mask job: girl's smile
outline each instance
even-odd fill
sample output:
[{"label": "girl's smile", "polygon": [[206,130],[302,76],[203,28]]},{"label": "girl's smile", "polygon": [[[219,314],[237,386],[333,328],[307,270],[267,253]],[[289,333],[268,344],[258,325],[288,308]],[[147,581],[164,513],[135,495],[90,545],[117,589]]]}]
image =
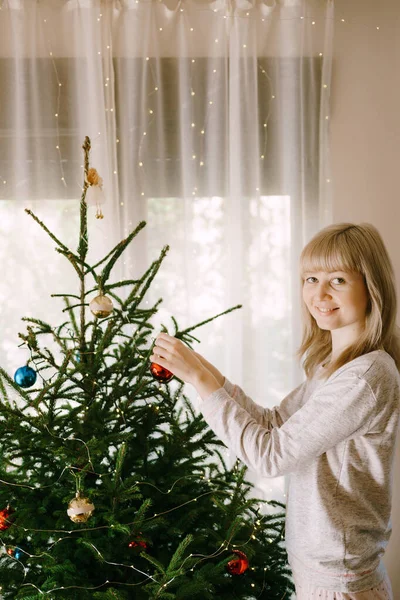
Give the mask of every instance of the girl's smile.
[{"label": "girl's smile", "polygon": [[326,316],[333,315],[334,311],[339,310],[339,308],[329,309],[317,307],[317,309],[321,314],[322,316]]}]

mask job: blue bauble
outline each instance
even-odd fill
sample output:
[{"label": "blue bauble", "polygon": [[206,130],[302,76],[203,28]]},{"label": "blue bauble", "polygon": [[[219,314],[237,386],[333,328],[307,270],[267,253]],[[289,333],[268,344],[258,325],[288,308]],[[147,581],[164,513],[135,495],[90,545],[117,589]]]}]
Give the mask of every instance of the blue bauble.
[{"label": "blue bauble", "polygon": [[34,369],[28,366],[25,366],[18,368],[14,375],[14,381],[20,386],[24,388],[28,388],[35,384],[37,378],[37,374]]},{"label": "blue bauble", "polygon": [[19,560],[21,558],[22,554],[21,550],[19,548],[15,548],[14,555],[13,555],[15,559]]}]

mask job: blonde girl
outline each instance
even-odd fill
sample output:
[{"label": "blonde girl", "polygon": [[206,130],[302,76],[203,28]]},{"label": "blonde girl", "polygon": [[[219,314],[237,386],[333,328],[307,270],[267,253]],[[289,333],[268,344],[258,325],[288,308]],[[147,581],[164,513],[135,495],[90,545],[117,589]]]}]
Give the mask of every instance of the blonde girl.
[{"label": "blonde girl", "polygon": [[296,356],[303,361],[306,379],[272,409],[264,408],[252,401],[239,386],[233,384],[200,355],[175,338],[163,333],[158,335],[151,359],[194,386],[202,400],[201,409],[205,419],[216,434],[244,463],[266,478],[290,474],[286,510],[286,547],[296,589],[296,600],[393,600],[390,581],[382,559],[391,534],[391,510],[394,460],[400,411],[400,339],[396,319],[397,302],[392,264],[379,232],[372,224],[339,223],[326,227],[314,236],[300,254],[300,270],[302,286],[303,338]]}]

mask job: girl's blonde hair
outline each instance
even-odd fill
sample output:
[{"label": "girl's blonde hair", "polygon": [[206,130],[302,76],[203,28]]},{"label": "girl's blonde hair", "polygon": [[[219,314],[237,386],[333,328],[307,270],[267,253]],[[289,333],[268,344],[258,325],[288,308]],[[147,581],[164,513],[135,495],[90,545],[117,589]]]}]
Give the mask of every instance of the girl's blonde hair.
[{"label": "girl's blonde hair", "polygon": [[[303,274],[308,271],[335,271],[340,270],[357,272],[363,276],[366,285],[368,296],[364,330],[355,343],[348,347],[331,363],[324,370],[324,378],[329,376],[336,370],[348,362],[364,354],[381,348],[391,355],[400,371],[400,330],[396,324],[397,302],[394,272],[391,261],[383,241],[377,229],[371,223],[362,223],[358,225],[351,223],[337,223],[324,228],[313,237],[303,249],[300,259],[301,288],[304,280]],[[332,350],[330,330],[321,330],[302,299],[303,329],[302,343],[296,353],[297,358],[301,359],[306,354],[303,365],[307,377],[311,378],[315,373],[317,368],[328,356]]]}]

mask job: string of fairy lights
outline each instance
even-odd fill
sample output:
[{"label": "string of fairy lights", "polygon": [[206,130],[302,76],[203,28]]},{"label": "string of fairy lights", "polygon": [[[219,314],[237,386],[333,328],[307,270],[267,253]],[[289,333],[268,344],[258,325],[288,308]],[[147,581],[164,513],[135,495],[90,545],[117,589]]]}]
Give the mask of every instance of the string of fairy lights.
[{"label": "string of fairy lights", "polygon": [[[22,554],[29,558],[40,558],[44,556],[51,557],[51,550],[57,545],[70,538],[71,535],[89,531],[113,529],[115,525],[82,528],[78,530],[26,528],[13,523],[13,528],[20,529],[29,534],[36,533],[62,533],[65,537],[60,537],[51,544],[46,551],[39,554],[32,554],[18,546],[18,554],[10,553],[11,547],[0,537],[1,548],[8,554],[10,559],[15,561],[23,568],[24,581],[28,572],[28,568],[20,559]],[[107,580],[98,586],[62,586],[53,588],[49,590],[43,590],[31,583],[21,583],[21,587],[30,586],[47,595],[60,590],[73,589],[81,589],[89,591],[103,587],[109,584],[120,585],[130,587],[137,587],[149,579],[157,583],[157,579],[151,575],[139,569],[135,565],[109,561],[94,544],[89,543],[101,558],[104,563],[133,570],[146,577],[144,581],[133,583]],[[234,532],[231,535],[231,539],[225,539],[214,552],[208,555],[191,553],[184,558],[179,568],[180,574],[185,574],[184,566],[189,559],[200,558],[188,571],[192,572],[203,561],[218,557],[231,548],[245,548],[247,544],[256,539],[256,533],[263,523],[263,517],[258,515],[261,508],[260,503],[252,531],[248,539],[239,545],[231,542]],[[196,502],[205,496],[218,493],[227,496],[227,492],[213,488],[213,489],[163,512],[155,513],[142,521],[146,522],[173,512],[191,503]],[[169,495],[181,480],[196,478],[195,474],[178,478],[167,491],[162,490],[157,486],[145,481],[134,482],[138,486],[143,485],[153,487],[162,494]],[[31,486],[27,484],[20,484],[0,480],[3,485],[14,486],[37,490],[45,489],[52,486]],[[211,486],[214,480],[205,474],[201,477]],[[90,450],[83,440],[79,440],[85,445],[88,453],[88,459],[91,465]],[[66,465],[56,482],[60,480],[65,471],[72,468]],[[161,586],[165,589],[176,577]],[[72,438],[61,438],[61,436],[54,436],[69,442]],[[94,473],[100,478],[109,474]],[[133,521],[123,525],[127,526],[134,524]],[[256,571],[258,567],[251,567],[251,571]],[[263,567],[265,573],[269,567]],[[255,583],[250,583],[251,587],[255,587]],[[231,497],[235,496],[233,491]]]},{"label": "string of fairy lights", "polygon": [[[43,7],[39,2],[38,9],[42,13],[39,21],[42,25],[43,37],[51,63],[57,89],[55,96],[54,119],[55,142],[54,147],[57,155],[60,172],[60,180],[64,186],[68,185],[65,175],[61,143],[60,122],[61,96],[63,92],[63,84],[60,77],[52,39],[56,33],[51,21],[46,15]],[[116,111],[115,98],[112,94],[114,89],[109,66],[112,61],[112,38],[110,30],[103,26],[104,14],[100,8],[98,12],[93,11],[93,18],[101,29],[101,33],[98,38],[101,47],[97,50],[97,54],[102,60],[104,78],[103,85],[106,92],[104,98],[105,106],[104,111],[112,115],[115,121]],[[148,115],[148,121],[144,128],[139,134],[139,156],[136,173],[141,183],[141,196],[145,196],[146,178],[145,140],[149,129],[156,118],[156,105],[151,98],[162,91],[163,82],[158,77],[150,56],[146,56],[144,60],[149,66],[153,84],[152,89],[147,93],[148,106],[143,108]],[[213,96],[212,85],[208,91],[203,89],[195,90],[190,85],[190,94],[193,99],[199,96],[207,95],[206,110],[204,117],[204,123],[200,124],[193,121],[190,125],[200,138],[200,154],[192,153],[192,160],[197,161],[200,168],[206,165],[206,147],[204,141],[211,112],[217,103],[217,99]],[[230,19],[246,19],[258,22],[268,22],[276,16],[269,6],[265,10],[270,14],[262,16],[263,6],[260,12],[256,10],[235,10],[231,7],[221,5],[221,8],[196,8],[196,11],[212,11],[225,20]],[[287,17],[281,15],[278,20],[287,21],[304,21],[315,27],[320,22],[314,16],[305,14]],[[263,118],[264,137],[260,145],[260,161],[264,161],[266,154],[268,121],[269,113]],[[351,26],[354,21],[339,16],[334,18],[334,25]],[[195,32],[195,23],[189,20],[187,24],[188,35]],[[268,75],[261,65],[257,65],[261,72],[271,85]],[[322,81],[322,89],[323,93],[329,93],[328,84]],[[377,24],[372,26],[364,25],[364,27],[381,31],[381,26]],[[165,25],[159,25],[158,30],[158,35],[162,35],[166,29]],[[189,12],[181,5],[178,12],[182,16]],[[192,195],[196,196],[199,188],[198,184],[193,186]],[[102,131],[97,131],[97,136],[91,135],[94,142],[102,135]],[[270,99],[276,99],[276,92],[270,89]],[[117,166],[112,164],[113,175],[118,176]],[[247,51],[250,46],[246,43],[242,43],[242,51]],[[0,180],[5,186],[8,180],[0,174]],[[136,4],[142,8],[145,2],[136,0]],[[217,77],[221,74],[216,69],[212,69],[213,74]],[[215,38],[213,43],[221,45],[221,39]],[[113,143],[119,144],[121,139],[117,135]],[[0,4],[0,10],[12,10],[5,6]],[[197,59],[192,57],[191,62],[193,67]],[[330,183],[330,178],[326,178],[326,183]],[[329,121],[328,113],[324,120]],[[201,168],[198,177],[202,177]],[[255,188],[255,192],[259,193],[259,188]],[[324,56],[320,51],[319,56]]]},{"label": "string of fairy lights", "polygon": [[[110,561],[92,544],[93,549],[99,554],[104,562],[111,565],[127,568],[133,570],[146,577],[144,581],[132,584],[124,582],[106,580],[103,584],[94,587],[86,586],[66,586],[56,587],[46,591],[42,590],[30,582],[24,583],[27,575],[28,569],[21,560],[21,555],[30,558],[39,558],[43,556],[51,556],[51,551],[56,546],[75,534],[90,531],[112,529],[114,525],[106,526],[79,528],[79,530],[51,529],[38,529],[28,528],[12,523],[16,529],[21,529],[27,534],[40,533],[52,534],[61,532],[64,536],[53,542],[45,552],[35,555],[18,546],[16,550],[9,546],[4,540],[0,539],[3,549],[23,570],[23,579],[20,586],[32,586],[43,594],[50,594],[61,590],[74,589],[95,590],[110,584],[134,587],[142,584],[148,580],[157,581],[153,576],[139,569],[134,565]],[[252,532],[248,539],[239,545],[232,543],[233,531],[230,539],[224,540],[214,552],[208,555],[190,554],[184,559],[180,567],[180,572],[185,573],[184,566],[189,559],[195,557],[200,559],[188,570],[193,571],[202,561],[217,557],[232,548],[242,548],[256,538],[257,529],[262,525],[262,517],[257,516],[256,520],[253,524]],[[206,496],[219,494],[228,497],[228,492],[213,487],[212,489],[169,509],[149,516],[143,522],[150,521],[180,509],[189,504],[197,501]],[[15,483],[8,481],[0,480],[3,485],[21,487],[29,489],[38,490],[49,488],[60,481],[66,471],[78,473],[87,470],[70,465],[66,465],[62,470],[58,478],[50,484],[43,486],[32,486],[28,484]],[[95,473],[89,447],[85,441],[72,435],[65,437],[57,435],[45,426],[51,436],[60,439],[66,443],[72,441],[78,441],[84,446],[87,454],[87,464],[91,466],[90,473],[100,478],[100,479],[110,473]],[[136,481],[135,486],[150,486],[163,495],[168,495],[172,493],[175,487],[180,481],[199,476],[185,476],[177,479],[166,491],[151,483],[144,481]],[[214,480],[204,472],[201,477],[209,486],[213,485]],[[173,577],[169,582],[162,584],[161,588],[165,589],[174,579]],[[133,525],[134,521],[123,524],[126,526]],[[238,460],[235,465],[235,471],[238,467]],[[251,567],[251,570],[255,571],[257,567]],[[234,491],[229,495],[234,498]],[[32,357],[32,349],[28,346]],[[77,492],[81,486],[77,484]],[[256,586],[253,582],[251,586]]]},{"label": "string of fairy lights", "polygon": [[[44,38],[56,81],[57,91],[55,100],[54,127],[56,140],[55,149],[57,153],[60,172],[60,179],[64,186],[67,186],[63,165],[63,159],[61,146],[60,125],[61,117],[60,113],[62,86],[57,64],[57,59],[54,54],[51,39],[55,32],[49,20],[43,16],[42,21]],[[145,142],[148,130],[156,118],[156,108],[157,102],[153,102],[153,96],[161,91],[163,83],[159,79],[150,56],[146,56],[144,60],[149,66],[149,70],[151,74],[153,85],[147,96],[148,100],[148,106],[143,108],[148,115],[148,122],[143,131],[139,132],[138,168],[137,173],[141,182],[141,196],[145,196],[145,189],[147,173],[145,167]],[[200,144],[200,151],[199,156],[194,152],[191,157],[193,161],[198,161],[198,165],[202,167],[206,165],[205,146],[204,141],[211,112],[217,104],[218,87],[211,85],[207,93],[206,109],[202,125],[192,121],[190,125],[193,130],[199,132]],[[104,74],[104,86],[106,90],[105,101],[105,111],[116,114],[115,99],[109,93],[112,87],[108,68]],[[268,114],[263,118],[264,138],[260,145],[261,149],[260,160],[264,161],[267,143],[267,127],[271,109],[268,104]],[[97,55],[102,57],[102,65],[108,65],[112,55],[111,37],[105,45],[104,50],[98,50]],[[204,95],[204,90],[194,90],[191,83],[194,79],[192,70],[190,77],[190,95],[193,99],[197,96]],[[271,80],[263,66],[257,66],[271,88]],[[296,19],[310,21],[312,26],[316,25],[316,21],[309,17],[300,16]],[[243,16],[235,14],[235,18],[252,18],[251,13],[247,10]],[[99,12],[95,17],[100,27],[103,20],[103,13]],[[216,79],[220,76],[219,70],[213,67],[212,72]],[[97,131],[97,136],[91,136],[94,143],[101,135],[101,131]],[[277,97],[274,91],[270,89],[270,97],[273,101]],[[191,68],[195,68],[196,58],[191,58]],[[195,185],[191,195],[196,196],[198,185]],[[194,26],[188,26],[189,32],[194,32]],[[223,19],[232,18],[232,15],[223,15]],[[246,50],[249,44],[242,44],[242,49]],[[220,42],[219,38],[215,38],[214,42],[216,45]],[[114,144],[119,144],[120,140],[117,136]],[[158,27],[159,33],[163,33],[163,27]],[[112,174],[119,175],[115,167]],[[219,13],[218,9],[214,8],[213,13]],[[184,12],[184,8],[180,8],[180,15]],[[345,23],[345,19],[340,19],[340,23]],[[326,82],[322,89],[327,90]],[[262,17],[261,22],[269,19]],[[105,53],[109,54],[105,60],[104,56]],[[3,178],[3,184],[8,183]],[[322,52],[318,55],[322,58]],[[192,114],[196,113],[192,108]],[[326,115],[326,119],[330,118]]]},{"label": "string of fairy lights", "polygon": [[[33,555],[21,548],[18,548],[18,554],[10,554],[10,547],[1,539],[4,550],[9,554],[11,559],[16,560],[19,565],[23,568],[24,576],[24,581],[27,573],[27,569],[20,560],[22,553],[30,558],[51,555],[51,549],[68,538],[68,536],[60,538],[51,544],[48,550],[40,555]],[[193,556],[198,556],[201,558],[189,571],[193,571],[198,564],[204,560],[212,558],[231,548],[240,547],[226,539],[215,552],[209,555],[191,555],[184,560],[180,568],[183,569],[186,561]],[[20,528],[26,533],[45,532],[50,533],[61,533],[71,535],[85,531],[91,531],[101,529],[108,529],[113,527],[113,525],[93,528],[86,528],[75,531],[58,530],[54,529],[49,530],[26,528],[14,524],[15,528]],[[228,493],[214,489],[202,494],[168,510],[160,513],[155,513],[143,521],[148,521],[172,512],[181,508],[192,502],[196,502],[201,498],[208,495],[218,493],[225,495]],[[102,585],[94,587],[85,586],[64,586],[46,591],[40,590],[43,593],[49,594],[64,589],[83,589],[87,590],[96,589],[107,585],[111,583],[116,584],[134,586],[143,584],[143,581],[135,584],[126,584],[126,582],[113,582],[106,580]],[[93,469],[93,465],[88,445],[82,439],[71,436],[64,438],[53,433],[47,428],[50,434],[54,437],[61,439],[65,442],[72,441],[80,441],[84,446],[86,450],[88,463],[92,468],[91,472],[100,478],[107,474],[95,473]],[[171,493],[176,485],[182,480],[190,477],[188,476],[178,478],[167,491],[161,490],[159,487],[144,481],[138,481],[134,484],[138,486],[143,485],[152,487],[161,493],[167,495]],[[132,569],[146,576],[146,580],[149,579],[156,580],[151,576],[138,569],[133,565],[129,565],[108,561],[102,554],[101,556],[105,563],[112,565],[124,567]],[[33,486],[1,480],[4,485],[22,487],[30,489],[44,489],[50,486]],[[251,535],[248,540],[239,546],[244,547],[252,539],[256,539],[257,528],[263,523],[257,518]],[[62,471],[56,482],[60,481],[65,471],[69,470],[84,471],[68,464]],[[202,477],[210,486],[213,482],[213,480],[204,473]],[[21,583],[21,586],[32,586],[39,590],[40,589],[30,583]],[[161,587],[165,588],[170,582],[167,582]],[[101,554],[99,550],[93,545],[96,551]],[[133,522],[125,524],[126,525],[134,524]],[[251,568],[255,571],[255,566]],[[230,494],[233,498],[234,493]],[[54,485],[53,481],[50,485]]]}]

